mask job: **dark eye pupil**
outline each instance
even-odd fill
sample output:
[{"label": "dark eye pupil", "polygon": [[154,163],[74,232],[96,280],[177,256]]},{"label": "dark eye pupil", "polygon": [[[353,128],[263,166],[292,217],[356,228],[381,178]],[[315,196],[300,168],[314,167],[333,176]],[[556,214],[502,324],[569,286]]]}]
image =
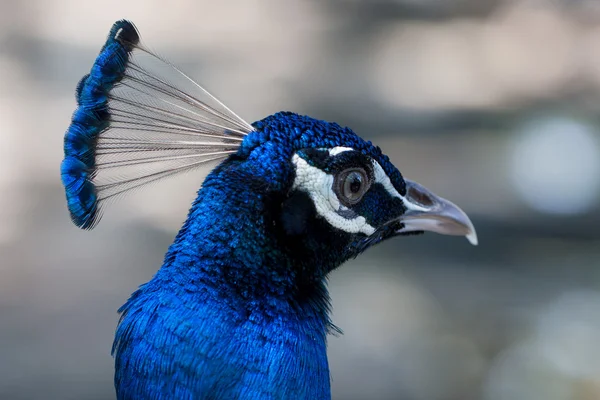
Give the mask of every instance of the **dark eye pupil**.
[{"label": "dark eye pupil", "polygon": [[357,193],[361,190],[362,184],[362,178],[359,173],[353,172],[355,173],[350,174],[349,178],[348,178],[350,182],[349,187],[350,191],[353,193]]}]

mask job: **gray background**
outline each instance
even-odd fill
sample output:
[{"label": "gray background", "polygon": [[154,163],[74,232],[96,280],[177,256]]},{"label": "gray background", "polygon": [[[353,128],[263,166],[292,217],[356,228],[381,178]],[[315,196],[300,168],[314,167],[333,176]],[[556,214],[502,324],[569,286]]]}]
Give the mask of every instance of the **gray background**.
[{"label": "gray background", "polygon": [[175,62],[250,122],[280,110],[290,110],[349,126],[382,147],[405,175],[460,205],[474,219],[481,245],[472,247],[462,238],[427,235],[393,240],[381,245],[332,274],[330,281],[335,322],[346,334],[329,339],[334,399],[479,400],[590,400],[600,398],[600,209],[600,3],[596,1],[410,0],[162,1],[0,0],[0,399],[103,399],[113,397],[110,349],[119,307],[136,287],[154,275],[204,176],[202,171],[160,183],[124,198],[108,209],[102,223],[92,232],[79,231],[69,221],[59,177],[63,135],[75,106],[73,91],[80,77],[88,71],[112,23],[123,17],[136,22],[145,44]]}]

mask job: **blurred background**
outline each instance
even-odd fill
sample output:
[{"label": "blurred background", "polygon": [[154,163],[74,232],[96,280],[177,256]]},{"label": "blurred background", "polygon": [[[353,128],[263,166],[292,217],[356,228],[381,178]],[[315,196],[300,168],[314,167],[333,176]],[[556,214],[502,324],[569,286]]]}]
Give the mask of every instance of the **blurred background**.
[{"label": "blurred background", "polygon": [[428,235],[390,240],[333,273],[330,280],[335,322],[346,334],[329,340],[334,399],[471,400],[600,400],[600,2],[593,0],[318,0],[162,1],[0,0],[0,399],[114,399],[110,351],[119,305],[157,270],[204,176],[202,171],[157,184],[110,206],[101,224],[92,232],[80,232],[69,220],[59,176],[63,135],[75,106],[73,91],[80,77],[88,71],[114,20],[128,18],[135,22],[146,45],[175,62],[249,122],[285,109],[344,124],[382,147],[405,176],[456,202],[469,214],[478,230],[480,245],[472,248],[463,238]]}]

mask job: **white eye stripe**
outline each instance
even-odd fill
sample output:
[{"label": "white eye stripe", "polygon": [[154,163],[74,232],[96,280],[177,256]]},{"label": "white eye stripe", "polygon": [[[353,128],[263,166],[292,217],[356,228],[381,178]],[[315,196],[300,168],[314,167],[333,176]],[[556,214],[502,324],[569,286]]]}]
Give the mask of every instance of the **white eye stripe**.
[{"label": "white eye stripe", "polygon": [[373,160],[373,167],[375,182],[381,184],[392,197],[403,198],[395,188],[392,184],[389,178],[381,166],[377,161]]},{"label": "white eye stripe", "polygon": [[347,147],[337,146],[339,147],[336,147],[329,149],[329,154],[332,156],[334,156],[344,152],[350,151],[354,151],[354,149]]},{"label": "white eye stripe", "polygon": [[428,209],[420,206],[411,202],[401,195],[399,193],[392,184],[391,181],[381,166],[377,161],[373,160],[373,166],[375,178],[375,182],[380,183],[386,190],[391,196],[402,199],[405,207],[409,210],[427,211]]},{"label": "white eye stripe", "polygon": [[[302,158],[295,153],[291,159],[296,168],[296,177],[293,185],[293,189],[306,192],[310,197],[319,216],[323,217],[329,224],[336,228],[349,233],[362,233],[369,235],[375,232],[375,228],[368,224],[365,218],[361,216],[351,219],[346,218],[338,212],[343,211],[342,206],[333,190],[334,177],[317,168],[310,165]],[[331,150],[341,149],[337,147]],[[351,149],[342,151],[348,151],[353,149]]]}]

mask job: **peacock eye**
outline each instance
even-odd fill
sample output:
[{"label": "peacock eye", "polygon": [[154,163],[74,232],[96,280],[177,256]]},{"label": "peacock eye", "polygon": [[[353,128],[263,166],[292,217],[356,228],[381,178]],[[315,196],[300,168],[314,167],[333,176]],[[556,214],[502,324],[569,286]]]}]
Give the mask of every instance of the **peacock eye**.
[{"label": "peacock eye", "polygon": [[365,170],[358,168],[352,168],[341,171],[336,177],[334,186],[336,194],[342,203],[347,206],[353,205],[360,201],[370,186],[369,178]]}]

